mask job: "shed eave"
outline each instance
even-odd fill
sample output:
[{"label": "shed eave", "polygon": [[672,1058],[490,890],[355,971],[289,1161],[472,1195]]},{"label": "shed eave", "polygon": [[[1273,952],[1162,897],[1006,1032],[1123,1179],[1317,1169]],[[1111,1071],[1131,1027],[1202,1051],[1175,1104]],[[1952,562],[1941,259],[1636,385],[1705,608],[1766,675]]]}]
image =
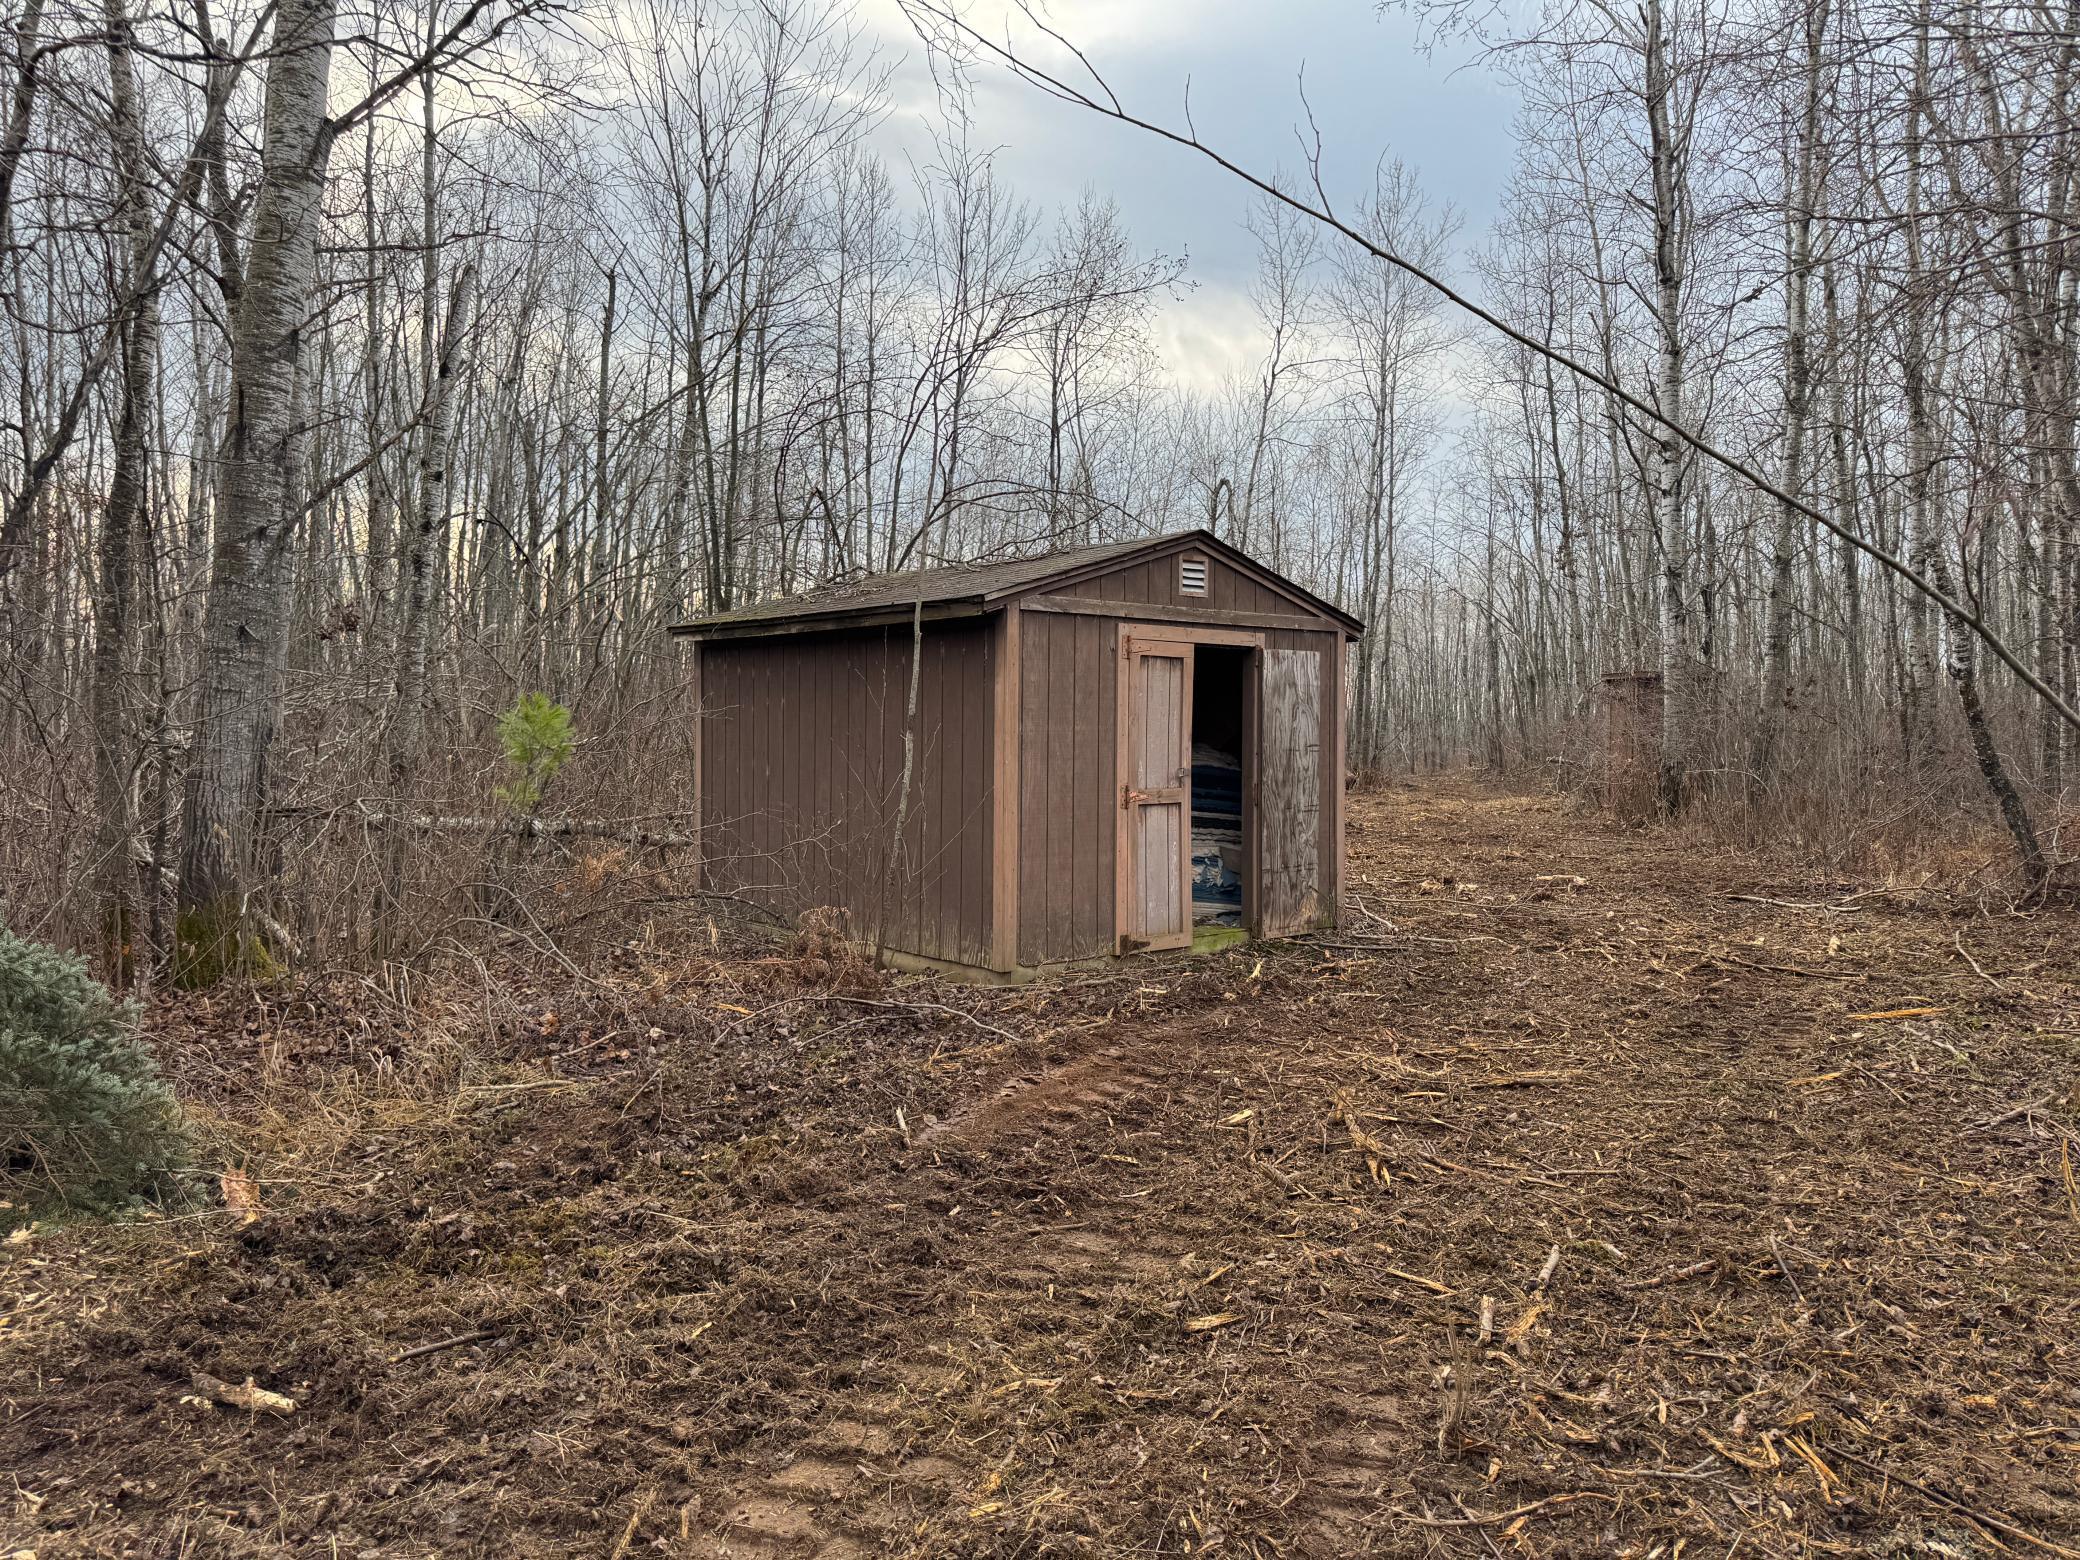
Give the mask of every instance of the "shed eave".
[{"label": "shed eave", "polygon": [[858,609],[775,617],[754,617],[739,621],[726,617],[693,620],[668,626],[666,632],[674,637],[700,641],[783,638],[807,634],[910,623],[915,617],[930,622],[985,616],[998,608],[978,596],[874,609]]}]

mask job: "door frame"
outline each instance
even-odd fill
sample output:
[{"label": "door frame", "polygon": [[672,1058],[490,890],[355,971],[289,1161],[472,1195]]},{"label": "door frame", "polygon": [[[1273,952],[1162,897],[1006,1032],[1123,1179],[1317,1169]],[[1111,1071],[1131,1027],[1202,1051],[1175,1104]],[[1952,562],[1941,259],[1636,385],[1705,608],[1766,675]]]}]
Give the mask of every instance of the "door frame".
[{"label": "door frame", "polygon": [[1267,635],[1262,631],[1203,627],[1166,622],[1123,620],[1118,625],[1114,650],[1117,685],[1113,788],[1117,798],[1115,837],[1114,953],[1119,954],[1189,946],[1192,936],[1190,883],[1191,873],[1190,697],[1195,684],[1195,655],[1187,660],[1185,720],[1186,780],[1184,787],[1179,870],[1186,925],[1183,935],[1150,943],[1128,937],[1134,918],[1131,861],[1133,834],[1129,820],[1132,779],[1129,767],[1136,713],[1132,673],[1132,643],[1233,646],[1252,650],[1244,680],[1242,722],[1245,751],[1242,755],[1244,812],[1243,833],[1247,870],[1244,879],[1244,922],[1255,926],[1255,771],[1257,736],[1253,723],[1259,701],[1257,687]]}]

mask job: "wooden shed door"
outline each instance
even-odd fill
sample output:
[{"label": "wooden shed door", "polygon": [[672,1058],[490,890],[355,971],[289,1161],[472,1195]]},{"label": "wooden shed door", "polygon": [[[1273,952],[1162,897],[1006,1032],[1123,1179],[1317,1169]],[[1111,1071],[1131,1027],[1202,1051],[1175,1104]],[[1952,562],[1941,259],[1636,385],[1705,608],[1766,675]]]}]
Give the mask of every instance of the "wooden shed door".
[{"label": "wooden shed door", "polygon": [[1315,650],[1268,649],[1263,653],[1260,691],[1258,905],[1258,935],[1270,937],[1289,935],[1315,926],[1321,909],[1322,656]]},{"label": "wooden shed door", "polygon": [[1193,932],[1190,887],[1190,752],[1193,652],[1191,643],[1128,634],[1123,638],[1119,732],[1121,821],[1118,839],[1118,948],[1120,952],[1188,946]]}]

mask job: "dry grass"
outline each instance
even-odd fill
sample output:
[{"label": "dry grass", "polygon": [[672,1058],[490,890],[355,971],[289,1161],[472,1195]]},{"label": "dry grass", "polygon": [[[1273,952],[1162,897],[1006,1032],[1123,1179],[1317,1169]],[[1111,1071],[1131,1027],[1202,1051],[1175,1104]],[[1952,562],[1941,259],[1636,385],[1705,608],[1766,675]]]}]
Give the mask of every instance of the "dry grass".
[{"label": "dry grass", "polygon": [[[693,921],[553,958],[535,955],[384,988],[350,980],[156,1015],[181,1084],[261,1188],[263,1215],[40,1231],[8,1252],[0,1459],[20,1481],[7,1536],[44,1554],[1310,1554],[2080,1553],[2080,1200],[2073,1188],[2074,917],[1873,879],[1852,881],[1692,839],[1616,830],[1559,802],[1450,789],[1374,791],[1353,800],[1353,915],[1336,938],[995,991],[861,974],[817,930],[769,955]],[[286,1419],[189,1402],[195,1371],[295,1397]]]}]

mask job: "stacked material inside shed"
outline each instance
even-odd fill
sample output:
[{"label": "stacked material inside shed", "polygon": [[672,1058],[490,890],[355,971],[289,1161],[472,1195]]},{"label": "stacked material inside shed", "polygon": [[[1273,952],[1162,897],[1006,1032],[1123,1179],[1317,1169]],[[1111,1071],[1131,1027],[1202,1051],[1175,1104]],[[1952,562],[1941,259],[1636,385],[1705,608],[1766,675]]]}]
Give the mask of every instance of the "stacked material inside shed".
[{"label": "stacked material inside shed", "polygon": [[1242,889],[1239,871],[1242,861],[1242,772],[1238,756],[1203,741],[1193,746],[1191,805],[1191,831],[1193,920],[1198,923],[1241,924]]}]

